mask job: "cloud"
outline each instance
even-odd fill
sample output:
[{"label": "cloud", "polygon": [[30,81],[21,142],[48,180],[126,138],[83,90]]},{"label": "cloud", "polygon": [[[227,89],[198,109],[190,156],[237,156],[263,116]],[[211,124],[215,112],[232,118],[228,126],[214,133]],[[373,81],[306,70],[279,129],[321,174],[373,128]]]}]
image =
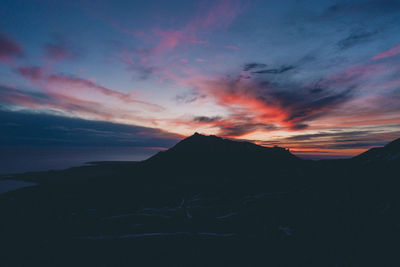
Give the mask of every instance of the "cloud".
[{"label": "cloud", "polygon": [[260,68],[263,68],[267,66],[266,64],[253,62],[254,63],[248,63],[244,65],[243,70],[243,71],[247,71]]},{"label": "cloud", "polygon": [[16,69],[16,72],[26,78],[43,86],[52,92],[55,92],[60,95],[72,96],[76,98],[93,99],[94,96],[103,97],[101,96],[111,97],[127,104],[136,104],[151,110],[154,111],[161,111],[165,109],[158,105],[135,99],[131,94],[113,90],[98,84],[90,80],[72,76],[63,74],[47,74],[45,70],[36,66],[24,66]]},{"label": "cloud", "polygon": [[297,155],[315,159],[328,158],[331,156],[344,157],[350,157],[359,154],[372,147],[382,146],[395,139],[399,138],[400,134],[400,127],[394,127],[396,128],[383,130],[375,128],[367,128],[358,130],[354,130],[349,128],[337,128],[333,130],[321,131],[311,134],[297,134],[289,137],[279,138],[272,141],[262,141],[254,140],[255,143],[268,146],[277,145],[284,147],[290,148],[291,152]]},{"label": "cloud", "polygon": [[2,85],[0,85],[0,104],[3,106],[8,107],[14,110],[23,108],[38,112],[56,113],[64,116],[89,118],[95,120],[105,120],[117,122],[134,123],[144,125],[156,125],[156,120],[148,116],[141,116],[139,111],[133,110],[130,105],[126,106],[121,104],[117,107],[110,105],[103,104],[101,100],[80,98],[73,95],[61,94],[55,91],[39,92],[26,91],[20,89]]},{"label": "cloud", "polygon": [[133,35],[144,43],[141,47],[129,48],[123,53],[118,53],[118,58],[129,67],[128,69],[138,73],[140,79],[146,79],[154,75],[162,76],[161,79],[168,78],[173,69],[175,74],[181,70],[179,67],[180,59],[185,57],[185,54],[190,47],[195,46],[208,44],[207,37],[214,31],[226,29],[236,18],[243,10],[244,6],[241,0],[218,0],[213,2],[209,8],[199,8],[197,12],[191,16],[190,20],[175,27],[156,26],[146,31],[137,32]]},{"label": "cloud", "polygon": [[325,19],[331,20],[335,18],[346,18],[350,19],[355,16],[359,16],[361,15],[371,19],[371,15],[375,16],[399,12],[400,4],[397,0],[368,0],[366,1],[356,1],[352,2],[350,1],[346,1],[338,2],[330,6],[321,13],[320,18]]},{"label": "cloud", "polygon": [[[225,75],[195,76],[179,81],[181,86],[191,87],[200,95],[204,95],[208,103],[212,102],[217,106],[225,110],[221,119],[217,120],[182,120],[180,124],[192,129],[210,129],[213,133],[233,138],[239,137],[244,138],[271,132],[284,131],[289,133],[318,130],[341,127],[356,127],[366,125],[386,125],[398,123],[400,119],[397,115],[398,107],[398,76],[394,67],[386,64],[371,62],[364,64],[351,65],[331,73],[327,73],[323,76],[311,75],[303,68],[295,72],[288,72],[284,75],[243,75],[243,70],[245,65],[241,65],[238,72],[232,72]],[[250,68],[250,72],[264,63],[250,62],[246,69]],[[282,66],[293,66],[289,64]]]},{"label": "cloud", "polygon": [[376,35],[379,31],[370,31],[356,30],[358,31],[353,31],[350,35],[345,38],[341,40],[337,43],[338,48],[342,50],[351,48],[352,47],[366,42],[370,40],[372,36]]},{"label": "cloud", "polygon": [[165,69],[161,61],[157,58],[153,58],[153,53],[152,49],[148,48],[136,48],[126,47],[122,44],[116,43],[112,43],[112,49],[117,52],[111,58],[115,58],[121,62],[126,66],[126,70],[130,72],[134,73],[134,77],[144,81],[153,75],[162,73]]},{"label": "cloud", "polygon": [[17,43],[9,37],[4,34],[0,32],[0,62],[8,62],[12,60],[14,58],[20,58],[24,56],[24,53],[22,47]]},{"label": "cloud", "polygon": [[191,90],[193,91],[186,92],[175,96],[175,101],[178,103],[184,103],[189,104],[187,103],[192,103],[201,99],[207,98],[206,97],[206,95],[200,93],[200,92],[195,91]]},{"label": "cloud", "polygon": [[220,116],[215,116],[211,117],[203,116],[198,116],[193,119],[195,122],[210,123],[219,121],[223,118]]},{"label": "cloud", "polygon": [[266,69],[262,70],[254,71],[251,73],[258,74],[280,74],[286,72],[295,68],[294,66],[281,66],[280,68],[272,69]]},{"label": "cloud", "polygon": [[[239,137],[251,133],[255,131],[272,131],[277,129],[276,125],[270,124],[262,123],[255,121],[253,117],[247,114],[238,114],[224,118],[220,116],[214,116],[210,117],[206,116],[198,116],[193,118],[192,122],[198,126],[206,126],[211,127],[218,128],[218,135],[226,137]],[[178,123],[189,123],[184,121],[178,121]]]},{"label": "cloud", "polygon": [[315,94],[321,93],[324,89],[322,88],[311,88],[310,91],[310,93]]},{"label": "cloud", "polygon": [[321,83],[324,87],[315,91],[315,87],[294,82],[284,81],[270,81],[266,79],[241,79],[234,76],[230,76],[207,82],[200,87],[200,90],[206,91],[208,95],[214,98],[218,104],[227,108],[233,113],[232,118],[236,119],[242,117],[244,113],[248,118],[252,120],[254,125],[263,124],[267,125],[272,124],[283,127],[290,130],[301,130],[307,128],[307,122],[325,115],[338,106],[352,98],[352,92],[354,88],[347,79],[345,84],[339,79],[327,79]]},{"label": "cloud", "polygon": [[26,91],[15,88],[0,85],[1,101],[0,103],[4,106],[17,106],[27,108],[34,110],[43,111],[43,110],[54,111],[67,115],[75,115],[88,116],[94,119],[104,119],[102,120],[114,119],[119,114],[114,113],[106,108],[99,107],[99,103],[92,101],[88,101],[55,93],[47,93]]},{"label": "cloud", "polygon": [[378,54],[376,56],[372,57],[372,60],[382,59],[394,56],[400,54],[400,44],[397,45],[388,50]]},{"label": "cloud", "polygon": [[61,116],[21,111],[8,111],[0,108],[1,133],[0,131],[0,146],[67,146],[83,146],[87,147],[96,146],[125,146],[141,148],[154,148],[165,149],[170,147],[177,143],[182,137],[178,135],[171,134],[158,129],[131,125],[120,124],[103,121],[94,121],[75,118],[69,118]]},{"label": "cloud", "polygon": [[17,72],[24,77],[33,81],[38,81],[43,78],[45,71],[40,67],[34,66],[30,67],[26,66],[23,66],[16,69]]},{"label": "cloud", "polygon": [[45,54],[45,58],[52,61],[58,61],[56,62],[67,60],[73,60],[78,58],[82,56],[80,53],[78,53],[76,49],[72,47],[72,45],[63,38],[59,36],[54,36],[52,41],[45,44],[44,49]]},{"label": "cloud", "polygon": [[276,126],[269,124],[260,123],[244,122],[240,123],[234,121],[230,122],[229,121],[225,124],[220,124],[219,126],[220,132],[218,133],[222,136],[227,137],[240,137],[253,132],[256,131],[271,131],[276,130]]},{"label": "cloud", "polygon": [[[348,138],[352,138],[356,137],[361,138],[362,136],[364,137],[369,135],[372,134],[372,131],[368,131],[364,130],[365,131],[354,131],[334,132],[322,132],[311,134],[300,134],[285,138],[285,140],[290,141],[315,141],[316,139],[327,138],[325,137],[334,138],[345,138],[345,140],[348,140]],[[354,139],[350,140],[353,141]]]}]

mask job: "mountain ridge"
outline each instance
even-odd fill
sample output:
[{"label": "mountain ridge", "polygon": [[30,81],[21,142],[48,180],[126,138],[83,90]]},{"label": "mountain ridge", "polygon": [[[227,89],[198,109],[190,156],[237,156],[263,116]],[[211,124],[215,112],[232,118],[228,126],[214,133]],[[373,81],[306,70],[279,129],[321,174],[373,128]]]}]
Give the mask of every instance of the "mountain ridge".
[{"label": "mountain ridge", "polygon": [[260,152],[262,151],[276,154],[276,156],[282,157],[286,156],[293,159],[298,157],[290,153],[289,150],[278,146],[272,147],[266,147],[262,146],[246,141],[240,141],[232,140],[220,137],[213,135],[203,135],[196,132],[192,135],[180,141],[176,145],[165,151],[160,152],[154,156],[144,161],[150,161],[154,158],[161,157],[159,156],[168,153],[193,153],[195,148],[197,151],[204,152],[224,153],[229,152]]},{"label": "mountain ridge", "polygon": [[399,138],[390,142],[384,146],[382,147],[375,147],[368,150],[352,158],[350,158],[354,161],[366,164],[389,162],[389,163],[394,162],[400,161],[400,138]]}]

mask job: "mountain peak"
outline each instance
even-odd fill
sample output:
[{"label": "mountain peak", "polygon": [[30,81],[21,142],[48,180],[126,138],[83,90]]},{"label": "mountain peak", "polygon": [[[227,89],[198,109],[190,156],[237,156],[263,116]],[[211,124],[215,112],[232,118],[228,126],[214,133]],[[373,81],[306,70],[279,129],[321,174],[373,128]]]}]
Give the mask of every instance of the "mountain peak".
[{"label": "mountain peak", "polygon": [[211,170],[223,173],[231,172],[236,169],[245,170],[250,173],[254,170],[269,170],[284,166],[287,163],[300,160],[285,148],[277,147],[263,147],[250,142],[242,141],[236,141],[212,135],[204,135],[197,133],[182,140],[173,147],[165,151],[159,153],[144,162],[158,169],[185,170],[195,170],[198,172],[206,172]]}]

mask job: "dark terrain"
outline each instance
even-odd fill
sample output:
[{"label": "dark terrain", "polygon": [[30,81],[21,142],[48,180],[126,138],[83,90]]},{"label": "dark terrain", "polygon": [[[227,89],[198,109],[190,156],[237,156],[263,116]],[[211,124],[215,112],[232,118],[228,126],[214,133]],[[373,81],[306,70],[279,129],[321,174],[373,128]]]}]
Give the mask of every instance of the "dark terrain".
[{"label": "dark terrain", "polygon": [[375,148],[351,159],[318,161],[302,160],[283,148],[268,148],[245,142],[236,142],[213,136],[195,134],[168,150],[141,162],[107,162],[63,170],[15,175],[11,178],[39,184],[0,195],[0,266],[330,266],[334,267],[355,266],[400,266],[400,196],[399,192],[400,138],[381,148]]}]

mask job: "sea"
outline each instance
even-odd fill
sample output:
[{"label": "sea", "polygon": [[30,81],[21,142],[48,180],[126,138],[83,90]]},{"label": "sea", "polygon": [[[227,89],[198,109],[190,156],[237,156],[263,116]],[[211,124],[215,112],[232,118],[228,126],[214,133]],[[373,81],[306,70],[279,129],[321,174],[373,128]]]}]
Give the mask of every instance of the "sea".
[{"label": "sea", "polygon": [[100,161],[138,161],[146,159],[157,153],[160,149],[153,149],[133,147],[0,147],[0,175],[5,176],[3,175],[36,171],[59,170],[66,169],[72,167],[85,165],[89,162]]}]

